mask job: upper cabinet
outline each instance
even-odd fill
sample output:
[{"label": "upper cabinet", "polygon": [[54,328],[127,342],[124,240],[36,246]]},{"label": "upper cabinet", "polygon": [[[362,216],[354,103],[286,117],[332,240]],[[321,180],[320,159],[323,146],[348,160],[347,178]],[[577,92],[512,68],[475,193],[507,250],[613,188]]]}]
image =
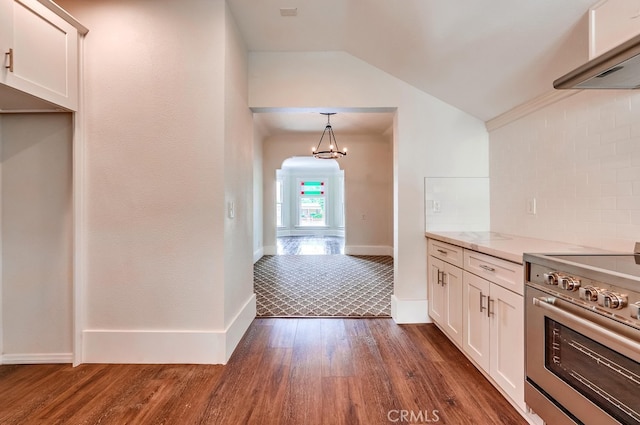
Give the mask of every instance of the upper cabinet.
[{"label": "upper cabinet", "polygon": [[592,59],[608,51],[635,36],[640,34],[640,0],[602,0],[594,5],[589,11],[589,59]]},{"label": "upper cabinet", "polygon": [[51,109],[60,108],[70,111],[76,111],[78,106],[78,70],[79,34],[87,31],[80,25],[75,23],[72,17],[66,16],[65,12],[52,2],[44,0],[0,0],[0,49],[4,60],[0,73],[0,97],[0,110],[5,111],[28,109]]}]

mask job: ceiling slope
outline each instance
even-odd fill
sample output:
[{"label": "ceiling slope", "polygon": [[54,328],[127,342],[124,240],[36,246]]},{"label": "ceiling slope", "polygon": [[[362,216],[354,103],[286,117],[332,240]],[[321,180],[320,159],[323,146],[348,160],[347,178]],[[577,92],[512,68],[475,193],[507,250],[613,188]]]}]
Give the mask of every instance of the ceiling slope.
[{"label": "ceiling slope", "polygon": [[[484,121],[491,119],[529,100],[553,90],[551,81],[587,60],[588,50],[587,10],[596,0],[454,0],[227,0],[250,51],[344,51]],[[281,17],[280,8],[297,8],[297,17]]]}]

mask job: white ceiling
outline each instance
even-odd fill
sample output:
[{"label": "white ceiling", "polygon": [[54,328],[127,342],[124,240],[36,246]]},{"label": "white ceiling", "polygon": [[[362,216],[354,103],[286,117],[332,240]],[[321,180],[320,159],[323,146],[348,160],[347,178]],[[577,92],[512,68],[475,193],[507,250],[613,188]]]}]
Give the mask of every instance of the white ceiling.
[{"label": "white ceiling", "polygon": [[263,129],[265,134],[269,135],[296,132],[310,132],[317,133],[319,138],[327,123],[327,117],[320,112],[336,112],[330,118],[330,123],[340,142],[340,135],[349,134],[384,134],[392,131],[394,112],[367,112],[306,110],[288,110],[290,111],[262,112],[254,114],[254,124]]},{"label": "white ceiling", "polygon": [[[587,60],[588,44],[587,10],[597,0],[293,0],[227,0],[250,51],[344,51],[482,120],[486,121],[551,90],[553,80]],[[280,112],[263,117],[263,124],[277,132],[295,124],[303,115],[316,115],[316,128],[323,129],[324,117],[308,111],[296,117]],[[281,17],[279,8],[297,8],[297,17]],[[353,120],[365,117],[369,114],[353,113]],[[337,115],[334,129],[338,132]]]}]

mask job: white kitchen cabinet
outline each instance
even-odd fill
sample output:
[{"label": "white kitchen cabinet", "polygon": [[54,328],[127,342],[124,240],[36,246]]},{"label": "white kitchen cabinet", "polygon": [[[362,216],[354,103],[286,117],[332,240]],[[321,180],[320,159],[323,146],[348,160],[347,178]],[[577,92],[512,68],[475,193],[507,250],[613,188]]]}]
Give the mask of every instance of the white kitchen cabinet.
[{"label": "white kitchen cabinet", "polygon": [[46,101],[70,111],[76,111],[78,104],[78,29],[67,20],[63,19],[59,13],[54,13],[52,4],[47,5],[35,0],[0,0],[0,45],[3,61],[3,65],[0,71],[0,83],[16,90]]},{"label": "white kitchen cabinet", "polygon": [[463,349],[467,355],[477,363],[514,402],[524,410],[524,307],[523,296],[465,270],[463,278]]},{"label": "white kitchen cabinet", "polygon": [[520,295],[524,295],[523,274],[523,270],[522,265],[471,250],[464,250],[464,269],[478,276],[495,283]]},{"label": "white kitchen cabinet", "polygon": [[430,257],[429,292],[429,313],[431,317],[452,340],[460,346],[462,343],[462,305],[461,301],[462,293],[462,270],[459,268],[434,257]]},{"label": "white kitchen cabinet", "polygon": [[430,254],[428,258],[428,288],[429,314],[432,319],[459,347],[462,343],[462,269],[444,260],[443,257],[459,265],[462,259],[462,248],[436,241],[430,244],[428,249]]},{"label": "white kitchen cabinet", "polygon": [[524,382],[525,378],[524,361],[524,297],[492,283],[490,294],[491,300],[490,306],[491,320],[490,355],[490,375],[503,390],[524,410]]},{"label": "white kitchen cabinet", "polygon": [[487,307],[491,284],[490,282],[468,272],[464,272],[463,283],[463,321],[464,325],[463,336],[463,349],[484,371],[489,371],[490,367],[490,321],[487,312]]},{"label": "white kitchen cabinet", "polygon": [[637,0],[603,0],[594,5],[589,11],[589,58],[592,59],[602,54],[635,36],[640,34],[640,2]]},{"label": "white kitchen cabinet", "polygon": [[428,261],[428,299],[429,315],[434,322],[440,325],[445,322],[445,295],[443,285],[441,285],[442,275],[445,263],[441,260],[432,256],[429,256]]}]

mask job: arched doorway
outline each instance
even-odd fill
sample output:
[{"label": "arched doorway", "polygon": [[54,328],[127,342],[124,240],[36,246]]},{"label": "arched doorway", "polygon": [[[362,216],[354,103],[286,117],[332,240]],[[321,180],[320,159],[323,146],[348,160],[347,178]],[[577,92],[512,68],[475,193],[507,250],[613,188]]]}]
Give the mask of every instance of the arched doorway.
[{"label": "arched doorway", "polygon": [[276,173],[276,218],[276,255],[303,255],[344,254],[345,238],[345,221],[344,172],[337,161],[298,156],[286,159]]}]

